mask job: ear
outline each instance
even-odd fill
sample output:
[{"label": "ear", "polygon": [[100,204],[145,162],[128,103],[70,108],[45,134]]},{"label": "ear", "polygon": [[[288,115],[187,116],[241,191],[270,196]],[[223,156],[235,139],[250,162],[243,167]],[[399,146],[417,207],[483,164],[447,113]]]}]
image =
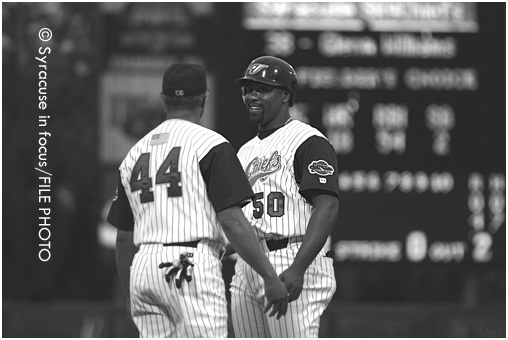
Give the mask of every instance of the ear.
[{"label": "ear", "polygon": [[283,91],[283,103],[285,104],[289,102],[291,97],[291,95],[289,91]]},{"label": "ear", "polygon": [[201,108],[204,108],[205,104],[205,103],[207,100],[207,98],[208,94],[206,93],[203,98],[203,100],[201,104]]}]

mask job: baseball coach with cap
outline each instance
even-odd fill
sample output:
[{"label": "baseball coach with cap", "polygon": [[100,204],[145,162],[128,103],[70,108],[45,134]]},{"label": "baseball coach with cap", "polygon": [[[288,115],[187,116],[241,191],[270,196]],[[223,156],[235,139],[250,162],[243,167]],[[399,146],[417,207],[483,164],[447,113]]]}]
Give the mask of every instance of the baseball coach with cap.
[{"label": "baseball coach with cap", "polygon": [[239,254],[263,279],[266,295],[264,312],[279,318],[286,314],[288,300],[286,289],[263,252],[258,239],[240,209],[252,200],[253,193],[233,148],[223,136],[198,124],[205,107],[207,92],[206,71],[201,65],[178,63],[170,66],[163,75],[161,99],[168,119],[143,137],[129,152],[120,166],[117,189],[107,220],[117,228],[116,259],[121,283],[129,313],[143,337],[227,337],[227,305],[221,260],[228,239]]}]

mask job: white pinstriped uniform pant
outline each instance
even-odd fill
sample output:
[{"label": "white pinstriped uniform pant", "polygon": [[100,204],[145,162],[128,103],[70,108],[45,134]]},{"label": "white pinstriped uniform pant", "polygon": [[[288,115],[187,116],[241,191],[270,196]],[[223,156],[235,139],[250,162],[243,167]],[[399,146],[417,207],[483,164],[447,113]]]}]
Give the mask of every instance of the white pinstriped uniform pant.
[{"label": "white pinstriped uniform pant", "polygon": [[[227,336],[227,303],[225,295],[225,287],[222,275],[222,264],[219,258],[222,246],[216,242],[208,241],[201,241],[197,248],[176,246],[165,247],[161,244],[147,244],[141,246],[133,261],[130,280],[131,306],[133,319],[140,333],[140,337],[182,337],[186,338],[207,337],[219,338]],[[159,269],[159,264],[163,262],[169,262],[180,257],[180,252],[194,253],[191,259],[194,264],[191,283],[183,280],[181,289],[176,288],[175,279],[170,280],[169,285],[165,280],[165,269]]]},{"label": "white pinstriped uniform pant", "polygon": [[[270,317],[262,313],[265,304],[264,297],[264,286],[262,278],[243,260],[239,258],[235,266],[235,273],[231,284],[232,306],[232,317],[235,336],[245,338],[307,338],[318,337],[320,318],[330,301],[336,289],[336,284],[332,258],[324,257],[325,252],[322,250],[306,271],[304,276],[303,291],[298,299],[288,304],[288,310],[286,315],[277,320],[276,316]],[[301,243],[292,243],[286,248],[267,253],[268,258],[279,275],[292,263]]]}]

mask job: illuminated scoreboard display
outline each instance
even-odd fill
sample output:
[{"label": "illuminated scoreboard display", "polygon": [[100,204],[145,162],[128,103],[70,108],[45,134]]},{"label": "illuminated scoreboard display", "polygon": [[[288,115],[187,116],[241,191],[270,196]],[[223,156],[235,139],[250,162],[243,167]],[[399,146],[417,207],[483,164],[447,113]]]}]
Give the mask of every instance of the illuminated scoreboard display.
[{"label": "illuminated scoreboard display", "polygon": [[247,3],[243,5],[243,25],[251,57],[267,54],[281,57],[294,65],[298,75],[298,89],[291,115],[316,127],[329,138],[338,156],[341,197],[340,221],[332,233],[336,262],[451,263],[505,265],[505,125],[505,83],[504,26],[482,21],[480,14],[481,3],[339,3]]}]

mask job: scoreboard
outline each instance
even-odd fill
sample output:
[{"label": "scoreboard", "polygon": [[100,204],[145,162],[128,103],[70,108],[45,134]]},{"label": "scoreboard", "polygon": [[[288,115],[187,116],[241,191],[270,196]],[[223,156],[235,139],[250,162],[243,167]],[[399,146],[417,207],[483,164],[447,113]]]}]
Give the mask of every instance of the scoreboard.
[{"label": "scoreboard", "polygon": [[292,116],[316,127],[326,135],[334,146],[339,162],[341,205],[338,223],[332,234],[336,262],[432,263],[505,266],[505,171],[506,167],[505,36],[504,7],[471,3],[243,3],[242,27],[251,59],[266,54],[283,58],[295,67],[298,77],[298,88]]}]

